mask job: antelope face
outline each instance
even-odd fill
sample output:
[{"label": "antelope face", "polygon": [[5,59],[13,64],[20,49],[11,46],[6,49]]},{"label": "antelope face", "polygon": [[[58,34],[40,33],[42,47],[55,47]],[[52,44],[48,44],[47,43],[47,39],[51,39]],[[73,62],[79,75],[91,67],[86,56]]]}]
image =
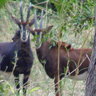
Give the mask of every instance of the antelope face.
[{"label": "antelope face", "polygon": [[18,40],[21,40],[23,42],[27,42],[28,38],[29,38],[29,34],[30,34],[28,30],[24,27],[22,25],[22,28],[20,30],[16,31],[16,32],[13,38],[12,39],[14,42]]},{"label": "antelope face", "polygon": [[[41,13],[41,15],[39,19],[40,19],[39,22],[38,21],[37,19],[38,19],[38,17],[35,10],[35,21],[34,21],[34,27],[36,28],[33,30],[31,28],[29,28],[30,29],[30,31],[33,35],[36,36],[37,38],[36,38],[36,42],[35,42],[36,44],[35,44],[37,49],[41,47],[41,44],[42,44],[42,39],[46,33],[48,33],[52,29],[53,26],[52,25],[51,26],[48,26],[45,29],[43,24],[43,22],[44,21],[43,18],[45,17],[43,16],[43,9]],[[38,24],[39,23],[39,24]]]},{"label": "antelope face", "polygon": [[24,42],[26,42],[27,41],[29,36],[29,31],[25,28],[27,27],[23,25],[22,27],[21,25],[20,36],[21,34],[20,38],[21,36],[21,41]]},{"label": "antelope face", "polygon": [[22,1],[20,4],[20,15],[21,19],[19,20],[16,18],[12,16],[11,16],[15,23],[19,26],[19,30],[17,31],[12,39],[13,41],[17,41],[19,38],[21,41],[22,42],[27,42],[30,34],[30,30],[29,32],[28,27],[31,27],[34,23],[34,17],[29,23],[30,12],[30,8],[31,10],[32,6],[30,3],[28,10],[26,20],[24,20],[23,16],[23,12],[22,8],[23,10],[22,5]]}]

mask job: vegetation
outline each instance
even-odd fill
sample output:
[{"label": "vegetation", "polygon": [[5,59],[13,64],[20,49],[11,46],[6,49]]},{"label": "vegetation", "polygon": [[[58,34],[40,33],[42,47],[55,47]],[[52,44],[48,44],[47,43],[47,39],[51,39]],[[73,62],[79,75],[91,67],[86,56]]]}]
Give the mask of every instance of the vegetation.
[{"label": "vegetation", "polygon": [[10,0],[0,0],[0,7],[1,9],[4,5],[5,7],[5,4]]},{"label": "vegetation", "polygon": [[[49,34],[47,34],[45,39],[45,41],[47,37],[52,38],[53,41],[56,41],[61,40],[70,43],[75,48],[87,47],[86,48],[92,47],[94,30],[93,31],[94,19],[94,7],[96,0],[39,0],[23,0],[24,2],[24,9],[25,11],[29,3],[29,1],[33,2],[34,6],[38,6],[43,9],[44,9],[48,10],[46,12],[47,14],[45,20],[45,27],[47,24],[53,24],[54,26],[52,30]],[[30,81],[31,84],[29,85],[28,94],[27,96],[54,96],[54,87],[53,80],[50,79],[46,74],[41,64],[40,65],[36,56],[36,54],[34,51],[35,59],[34,64],[32,70]],[[11,39],[13,36],[18,27],[13,23],[9,13],[10,12],[19,18],[19,6],[20,0],[9,0],[10,1],[10,3],[6,3],[8,1],[8,0],[0,0],[0,42],[11,41],[13,41]],[[81,81],[74,81],[65,78],[64,80],[63,78],[62,84],[63,96],[84,96],[84,87],[85,83]],[[14,89],[15,91],[13,77],[12,75],[9,79],[9,81],[0,82],[0,92],[0,96],[14,96],[16,95]],[[54,5],[55,10],[49,6],[47,5],[50,4]],[[37,4],[47,1],[43,6]],[[34,9],[31,13],[31,18],[33,18]],[[35,50],[34,47],[34,43],[32,43],[32,49]],[[5,4],[7,5],[2,8]],[[24,15],[26,16],[26,12]],[[80,93],[79,95],[77,94]],[[1,72],[0,74],[1,76]]]}]

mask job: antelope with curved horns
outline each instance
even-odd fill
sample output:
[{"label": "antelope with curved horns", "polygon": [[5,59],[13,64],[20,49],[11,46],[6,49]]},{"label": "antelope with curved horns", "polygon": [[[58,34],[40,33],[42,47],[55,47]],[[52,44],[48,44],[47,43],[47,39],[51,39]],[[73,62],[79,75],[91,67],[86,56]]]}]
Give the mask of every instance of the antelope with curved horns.
[{"label": "antelope with curved horns", "polygon": [[[36,37],[38,37],[36,41],[36,49],[37,55],[39,60],[43,66],[47,74],[50,78],[54,79],[55,89],[55,91],[56,95],[54,96],[61,96],[61,93],[59,84],[60,80],[62,80],[63,77],[68,77],[72,79],[82,80],[87,78],[88,71],[88,67],[90,62],[90,58],[92,50],[93,49],[86,48],[88,49],[76,49],[72,48],[70,44],[68,44],[65,42],[56,42],[56,45],[54,46],[52,46],[52,42],[49,40],[46,41],[42,43],[42,39],[46,33],[50,31],[53,26],[49,26],[46,28],[42,28],[43,26],[42,22],[43,20],[43,11],[41,14],[41,21],[39,27],[37,24],[37,16],[35,12],[35,28],[34,30],[30,28],[29,29],[34,36],[36,31],[37,34],[35,35],[39,35]],[[59,61],[60,59],[59,64],[59,72],[58,69],[58,54],[59,56]],[[58,48],[60,45],[60,50],[58,53]],[[41,62],[44,60],[46,62]],[[51,45],[51,49],[50,47]]]},{"label": "antelope with curved horns", "polygon": [[[28,9],[26,21],[24,21],[23,14],[22,2],[21,1],[20,8],[20,12],[21,20],[19,20],[13,16],[11,16],[15,23],[19,26],[19,30],[17,31],[16,32],[14,37],[12,38],[14,42],[8,42],[0,43],[0,52],[1,56],[4,56],[3,59],[0,64],[0,71],[6,72],[7,73],[11,72],[12,74],[12,71],[15,78],[15,80],[16,88],[18,89],[18,93],[19,95],[20,88],[19,79],[19,75],[21,74],[25,75],[23,77],[23,95],[26,96],[26,91],[28,83],[28,81],[31,70],[33,63],[33,56],[30,43],[30,30],[27,28],[30,28],[34,23],[34,19],[35,21],[34,17],[29,23],[30,11],[31,7],[32,8],[31,4]],[[16,64],[15,66],[13,63],[14,61]],[[16,38],[16,42],[15,40],[14,38]],[[15,55],[17,56],[15,59]],[[17,57],[17,61],[16,59]]]}]

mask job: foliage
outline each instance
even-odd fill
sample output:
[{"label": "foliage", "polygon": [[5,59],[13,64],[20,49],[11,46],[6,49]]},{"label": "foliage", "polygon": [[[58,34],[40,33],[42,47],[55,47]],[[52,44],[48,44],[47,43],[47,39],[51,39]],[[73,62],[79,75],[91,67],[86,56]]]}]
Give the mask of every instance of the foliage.
[{"label": "foliage", "polygon": [[80,0],[67,0],[69,1],[65,0],[56,0],[58,1],[54,0],[50,0],[50,2],[52,2],[55,6],[57,10],[57,13],[56,13],[58,16],[59,29],[61,32],[62,34],[62,31],[68,32],[70,28],[71,30],[72,31],[76,33],[76,34],[82,32],[82,31],[90,28],[91,27],[93,27],[93,22],[94,16],[93,18],[94,14],[93,16],[95,1],[96,0],[84,0],[86,1]]},{"label": "foliage", "polygon": [[34,3],[32,4],[37,4],[48,0],[30,0],[30,2]]},{"label": "foliage", "polygon": [[1,8],[10,0],[0,0],[0,8]]}]

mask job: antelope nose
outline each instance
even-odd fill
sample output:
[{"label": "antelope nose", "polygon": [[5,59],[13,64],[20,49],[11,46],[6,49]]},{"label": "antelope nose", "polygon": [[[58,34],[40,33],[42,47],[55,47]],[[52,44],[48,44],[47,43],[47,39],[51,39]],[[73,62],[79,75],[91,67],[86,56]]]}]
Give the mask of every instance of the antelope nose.
[{"label": "antelope nose", "polygon": [[23,34],[23,40],[26,40],[26,34]]},{"label": "antelope nose", "polygon": [[26,40],[26,38],[27,37],[23,36],[23,40]]}]

